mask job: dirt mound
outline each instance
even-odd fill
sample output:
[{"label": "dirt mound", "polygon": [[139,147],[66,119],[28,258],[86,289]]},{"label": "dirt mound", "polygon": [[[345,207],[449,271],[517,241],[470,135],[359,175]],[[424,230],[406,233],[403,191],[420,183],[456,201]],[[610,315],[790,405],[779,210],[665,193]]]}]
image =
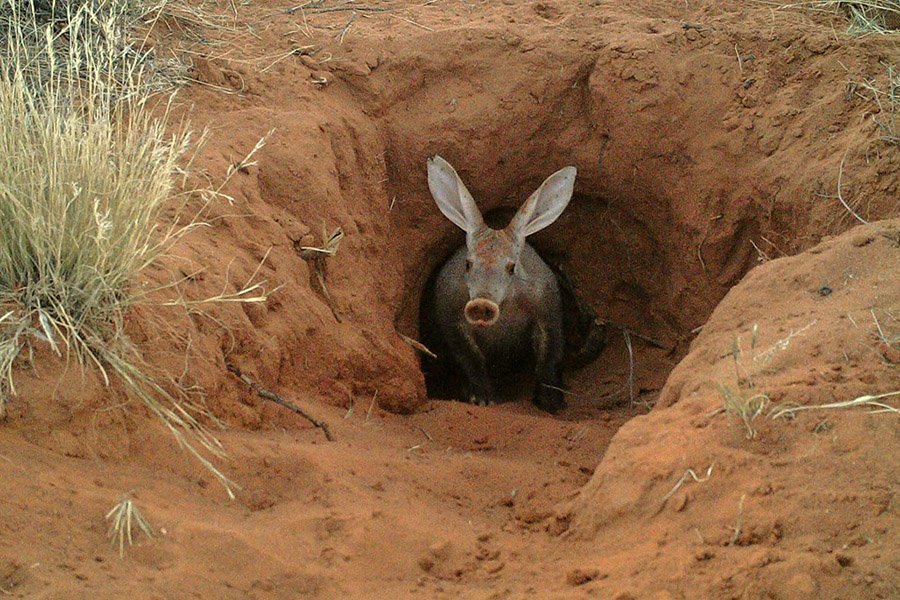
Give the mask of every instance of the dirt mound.
[{"label": "dirt mound", "polygon": [[[872,407],[808,410],[791,419],[771,419],[780,406],[840,403],[877,392],[900,391],[900,358],[897,339],[900,310],[900,222],[894,221],[858,228],[798,255],[758,266],[725,297],[666,384],[656,410],[621,427],[589,484],[558,518],[557,526],[576,537],[599,540],[598,561],[619,587],[624,579],[638,591],[656,587],[711,597],[780,597],[803,598],[840,597],[888,598],[896,593],[897,514],[893,506],[900,461],[892,448],[897,442],[896,414],[872,414]],[[663,553],[679,580],[659,582],[656,568],[638,573],[625,573],[621,564],[635,549],[613,549],[607,540],[622,539],[641,529],[641,548]],[[723,405],[722,385],[742,389],[746,398],[765,393],[771,405],[751,423],[753,438],[737,416],[717,410]],[[736,338],[741,350],[736,366],[732,350]]]},{"label": "dirt mound", "polygon": [[[197,293],[220,290],[223,272],[242,282],[266,256],[261,275],[284,286],[270,304],[247,315],[213,313],[226,322],[237,340],[223,339],[202,356],[229,355],[260,378],[302,389],[331,403],[346,405],[351,396],[379,394],[380,405],[402,412],[421,407],[426,394],[415,354],[395,333],[416,337],[418,301],[428,275],[463,238],[435,209],[423,177],[425,157],[439,152],[458,167],[484,211],[517,205],[550,172],[569,163],[580,167],[575,199],[556,225],[533,239],[540,251],[563,262],[599,315],[659,341],[675,361],[723,295],[761,257],[793,253],[853,221],[834,196],[842,166],[842,195],[868,219],[896,211],[898,155],[872,145],[873,123],[853,120],[863,100],[846,98],[846,68],[869,74],[877,64],[874,40],[834,46],[829,28],[812,26],[802,35],[792,30],[802,16],[780,12],[762,33],[720,15],[701,26],[680,13],[644,18],[640,9],[591,8],[575,19],[576,4],[551,14],[531,6],[525,14],[506,4],[473,14],[450,9],[425,11],[437,32],[423,32],[395,18],[372,18],[339,45],[321,29],[345,23],[341,13],[316,16],[315,57],[249,65],[236,61],[201,62],[196,74],[206,84],[229,87],[239,82],[239,101],[204,87],[193,88],[195,121],[208,114],[212,138],[200,163],[211,175],[222,172],[273,128],[274,132],[252,167],[227,189],[239,203],[222,211],[220,225],[183,252],[208,271]],[[338,255],[328,261],[327,285],[337,317],[296,248],[321,242],[321,231],[341,225],[346,235]],[[296,26],[298,16],[270,14],[269,40]],[[654,369],[660,376],[638,373],[639,387],[658,391],[666,369]],[[805,110],[811,97],[821,109]]]},{"label": "dirt mound", "polygon": [[[890,596],[896,592],[895,417],[854,410],[800,413],[795,421],[754,419],[755,440],[731,414],[709,414],[724,404],[717,385],[766,394],[770,402],[824,403],[898,388],[896,344],[898,314],[897,221],[886,221],[828,240],[856,223],[842,201],[869,222],[898,215],[900,154],[877,139],[871,103],[846,86],[884,71],[879,61],[898,56],[893,38],[836,39],[830,18],[741,2],[607,3],[560,1],[526,3],[391,3],[388,11],[293,11],[268,3],[238,7],[244,28],[198,32],[230,49],[199,45],[183,111],[211,134],[195,164],[199,176],[216,181],[264,136],[267,144],[223,189],[234,201],[214,204],[209,226],[184,239],[146,283],[184,275],[188,299],[206,298],[255,278],[281,288],[264,304],[136,311],[128,331],[158,370],[206,391],[205,404],[232,429],[222,435],[230,457],[222,468],[244,488],[230,505],[213,479],[154,425],[94,379],[36,357],[0,431],[0,475],[3,481],[0,589],[25,597],[213,596],[218,597],[661,597],[748,597]],[[559,221],[532,240],[541,253],[566,267],[582,296],[614,328],[599,360],[568,375],[570,409],[553,419],[523,401],[486,409],[428,399],[416,352],[400,336],[418,337],[418,309],[426,279],[463,238],[432,204],[425,178],[425,158],[438,152],[454,164],[485,212],[515,208],[549,173],[569,163],[580,169],[574,199]],[[107,549],[103,513],[129,489],[159,532],[121,561]],[[226,362],[329,421],[338,441],[329,443],[294,414],[254,396],[226,370]],[[338,225],[346,234],[336,255],[325,259],[324,288],[300,248],[319,245]],[[741,342],[737,375],[731,358],[734,336]]]}]

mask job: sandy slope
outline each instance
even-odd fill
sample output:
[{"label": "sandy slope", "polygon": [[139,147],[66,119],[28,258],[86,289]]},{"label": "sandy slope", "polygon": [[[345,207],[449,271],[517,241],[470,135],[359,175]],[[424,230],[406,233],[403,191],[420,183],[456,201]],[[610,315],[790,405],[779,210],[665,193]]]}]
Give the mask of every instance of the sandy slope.
[{"label": "sandy slope", "polygon": [[[830,19],[741,2],[560,2],[389,2],[394,11],[360,13],[340,39],[352,12],[282,14],[272,1],[239,8],[239,29],[204,31],[211,44],[194,46],[195,84],[185,91],[193,123],[210,127],[211,139],[197,161],[199,173],[217,179],[271,129],[275,130],[253,164],[225,188],[235,201],[214,206],[213,226],[195,233],[146,279],[192,274],[186,293],[197,299],[240,284],[258,270],[270,287],[283,286],[264,306],[216,306],[194,313],[140,309],[128,327],[155,366],[206,390],[208,408],[231,427],[222,437],[230,456],[222,468],[243,487],[235,501],[118,391],[38,354],[0,431],[0,591],[28,598],[342,598],[891,598],[900,594],[897,525],[897,416],[856,410],[803,413],[793,422],[758,417],[753,441],[734,416],[713,413],[723,404],[717,383],[766,393],[772,402],[822,403],[900,389],[898,348],[895,341],[900,329],[900,224],[895,220],[857,228],[836,197],[838,172],[843,164],[841,194],[867,221],[897,217],[900,153],[877,141],[870,103],[848,91],[847,82],[882,74],[879,61],[898,59],[894,38],[836,38]],[[428,198],[423,160],[436,152],[452,160],[484,209],[514,207],[550,172],[568,163],[580,167],[575,199],[558,223],[535,238],[539,250],[564,262],[582,293],[601,316],[633,329],[634,387],[629,391],[628,349],[616,329],[599,361],[569,376],[571,407],[551,418],[522,400],[488,408],[428,400],[415,353],[396,333],[416,336],[419,297],[428,274],[461,240]],[[160,531],[120,560],[106,540],[105,511],[128,490]],[[332,442],[291,413],[257,398],[226,371],[226,361],[329,421],[338,441]],[[333,313],[298,247],[318,243],[323,225],[347,234],[326,275]],[[743,348],[738,376],[729,353],[736,335]]]}]

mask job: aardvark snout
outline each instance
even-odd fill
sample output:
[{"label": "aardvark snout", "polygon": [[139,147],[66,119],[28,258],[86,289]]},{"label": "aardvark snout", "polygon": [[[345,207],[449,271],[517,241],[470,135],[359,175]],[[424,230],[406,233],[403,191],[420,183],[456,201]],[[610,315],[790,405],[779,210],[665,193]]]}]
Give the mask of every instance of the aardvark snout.
[{"label": "aardvark snout", "polygon": [[464,312],[464,316],[469,323],[478,326],[485,327],[493,325],[499,319],[500,313],[500,307],[494,302],[490,300],[482,298],[477,298],[470,301],[465,305]]}]

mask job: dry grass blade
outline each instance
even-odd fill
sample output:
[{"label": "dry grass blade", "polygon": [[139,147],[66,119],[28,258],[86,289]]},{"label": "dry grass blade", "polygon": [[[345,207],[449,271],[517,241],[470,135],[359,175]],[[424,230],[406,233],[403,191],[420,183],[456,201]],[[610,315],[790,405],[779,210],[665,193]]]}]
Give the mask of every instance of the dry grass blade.
[{"label": "dry grass blade", "polygon": [[900,391],[874,395],[864,395],[849,401],[812,405],[799,405],[788,403],[780,404],[774,407],[768,416],[773,419],[795,417],[798,412],[812,410],[845,409],[859,407],[866,407],[872,409],[868,412],[875,414],[880,413],[889,413],[900,414],[900,409],[880,401],[880,400],[900,395]]},{"label": "dry grass blade", "polygon": [[689,478],[698,483],[704,483],[710,479],[715,463],[711,463],[703,477],[699,477],[693,469],[687,469],[669,492],[663,497],[662,501],[663,505],[673,495],[674,495]]},{"label": "dry grass blade", "polygon": [[135,526],[149,538],[153,537],[153,529],[130,498],[125,496],[106,514],[106,520],[111,522],[108,534],[112,547],[118,546],[120,557],[124,557],[126,544],[129,546],[133,545],[135,535],[133,531]]},{"label": "dry grass blade", "polygon": [[[252,166],[258,165],[255,159],[256,154],[267,144],[269,139],[275,132],[275,128],[272,128],[262,137],[257,142],[247,155],[244,156],[241,160],[231,164],[228,168],[224,179],[217,188],[213,194],[220,195],[223,189],[229,182],[236,173],[246,171]],[[231,202],[233,202],[233,198],[225,196]]]}]

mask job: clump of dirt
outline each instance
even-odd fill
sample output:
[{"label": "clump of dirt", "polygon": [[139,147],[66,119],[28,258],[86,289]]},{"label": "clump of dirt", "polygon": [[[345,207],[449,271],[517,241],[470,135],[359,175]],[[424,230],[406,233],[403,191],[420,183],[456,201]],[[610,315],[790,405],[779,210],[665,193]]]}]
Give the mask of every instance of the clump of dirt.
[{"label": "clump of dirt", "polygon": [[[210,297],[255,277],[280,288],[265,304],[210,306],[197,311],[140,309],[128,329],[158,370],[207,393],[201,403],[232,429],[221,436],[231,457],[222,468],[244,488],[230,505],[213,479],[137,411],[113,402],[99,379],[42,359],[24,377],[0,438],[0,475],[8,484],[1,504],[9,529],[0,546],[0,559],[27,570],[15,593],[66,596],[91,587],[97,597],[185,591],[220,597],[555,597],[681,597],[703,589],[706,596],[890,596],[894,514],[889,483],[897,479],[892,415],[809,411],[788,422],[756,417],[754,440],[731,414],[711,414],[724,404],[716,384],[765,393],[769,402],[823,403],[896,388],[897,222],[888,220],[829,240],[856,223],[842,201],[868,222],[897,215],[899,155],[879,142],[864,99],[846,92],[848,79],[865,79],[896,51],[888,38],[836,39],[828,17],[734,2],[608,4],[563,0],[531,3],[390,3],[386,11],[290,10],[272,3],[239,7],[239,17],[253,29],[208,31],[231,52],[200,46],[189,96],[192,122],[209,126],[210,140],[195,163],[199,176],[217,180],[264,136],[267,143],[224,189],[234,200],[213,205],[210,226],[186,237],[146,283],[183,275],[187,298]],[[559,221],[533,238],[536,247],[570,274],[581,296],[610,327],[610,343],[595,363],[569,374],[569,409],[553,419],[523,401],[485,408],[429,400],[416,352],[400,334],[417,339],[419,302],[428,276],[463,237],[436,209],[426,187],[425,159],[435,153],[452,161],[485,212],[517,207],[548,173],[571,163],[580,169],[574,199]],[[120,562],[108,552],[102,516],[128,489],[161,534]],[[295,415],[257,397],[226,370],[226,362],[330,422],[337,441],[329,442]],[[338,226],[346,234],[336,255],[324,259],[326,294],[300,248],[319,245]],[[742,352],[737,376],[731,356],[735,336]]]}]

